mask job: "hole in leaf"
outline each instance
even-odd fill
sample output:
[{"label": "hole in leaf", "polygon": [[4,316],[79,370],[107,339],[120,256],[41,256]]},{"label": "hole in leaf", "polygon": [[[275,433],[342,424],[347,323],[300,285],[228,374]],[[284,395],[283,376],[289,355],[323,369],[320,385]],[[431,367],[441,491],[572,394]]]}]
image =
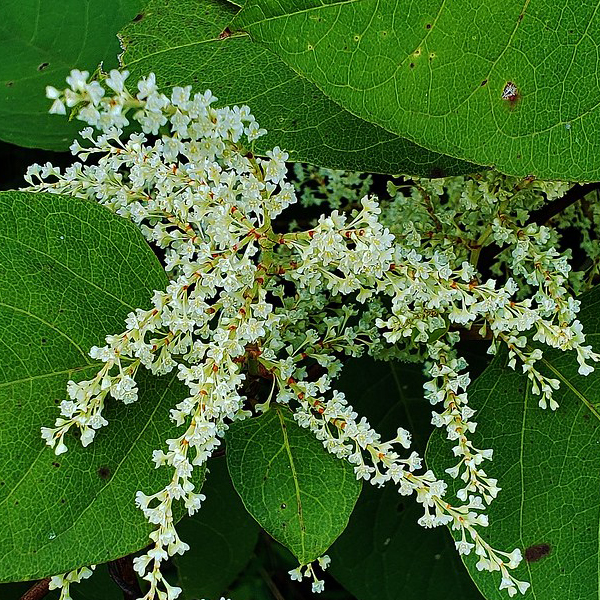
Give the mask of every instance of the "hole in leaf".
[{"label": "hole in leaf", "polygon": [[145,16],[144,13],[138,13],[132,20],[133,22],[137,22],[141,21],[144,17]]},{"label": "hole in leaf", "polygon": [[46,69],[49,65],[49,63],[47,62],[42,62],[37,68],[38,71],[42,71]]}]

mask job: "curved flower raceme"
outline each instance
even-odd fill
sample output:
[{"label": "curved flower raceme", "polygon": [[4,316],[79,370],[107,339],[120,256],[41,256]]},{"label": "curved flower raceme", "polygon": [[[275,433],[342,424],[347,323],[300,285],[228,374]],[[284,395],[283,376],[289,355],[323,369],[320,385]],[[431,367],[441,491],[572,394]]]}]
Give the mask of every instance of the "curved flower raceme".
[{"label": "curved flower raceme", "polygon": [[[304,231],[280,232],[281,213],[297,200],[295,186],[287,180],[287,154],[278,147],[259,158],[249,150],[252,141],[264,133],[247,107],[216,108],[212,92],[192,94],[191,87],[174,88],[169,97],[158,90],[154,74],[138,82],[136,92],[127,88],[127,72],[112,71],[102,82],[89,82],[86,72],[72,71],[67,90],[47,89],[55,114],[76,106],[76,117],[89,124],[71,150],[81,159],[63,172],[49,164],[29,167],[27,179],[32,189],[93,199],[138,225],[148,242],[162,249],[170,285],[154,292],[151,308],[130,313],[123,332],[107,337],[105,346],[92,348],[90,354],[105,365],[91,381],[71,381],[54,427],[43,428],[42,436],[57,454],[67,451],[69,430],[79,428],[83,446],[90,444],[100,428],[109,425],[102,413],[108,400],[137,401],[136,374],[141,367],[159,375],[175,370],[189,391],[171,410],[171,418],[182,432],[152,454],[155,465],[171,469],[172,480],[162,491],[137,493],[136,503],[154,527],[151,549],[135,560],[135,569],[150,586],[143,600],[177,598],[181,590],[167,583],[159,568],[168,557],[188,550],[174,528],[173,503],[181,500],[191,515],[200,508],[205,497],[194,487],[193,474],[216,451],[230,422],[252,416],[243,390],[249,372],[271,382],[271,395],[254,409],[267,410],[271,401],[288,405],[300,425],[312,431],[328,451],[352,464],[357,477],[375,485],[394,484],[402,496],[414,493],[424,512],[419,521],[426,528],[446,523],[458,532],[456,547],[461,554],[477,553],[478,568],[501,572],[501,585],[511,596],[529,586],[511,574],[522,558],[518,549],[506,553],[492,548],[479,533],[488,524],[484,508],[499,494],[498,482],[481,467],[493,457],[491,449],[477,449],[469,439],[476,426],[466,393],[470,381],[465,360],[457,354],[458,328],[476,327],[497,346],[507,344],[514,365],[518,360],[532,380],[542,406],[556,407],[551,395],[557,384],[534,369],[542,351],[530,348],[526,332],[547,345],[576,351],[584,375],[599,358],[586,343],[577,318],[578,302],[565,298],[562,286],[569,266],[540,255],[540,230],[519,231],[518,224],[496,224],[487,235],[518,239],[514,257],[516,273],[539,291],[532,297],[517,299],[518,285],[511,279],[498,287],[493,280],[481,282],[476,268],[428,206],[432,192],[422,189],[423,219],[404,219],[401,231],[393,224],[404,200],[398,197],[383,210],[376,199],[365,195],[348,210],[340,210],[342,193],[336,193],[337,208]],[[422,471],[422,458],[411,449],[411,433],[399,427],[395,438],[386,442],[332,385],[345,357],[366,353],[426,360],[425,397],[440,409],[433,413],[433,424],[446,429],[458,462],[447,473],[463,482],[457,506],[446,500],[446,484],[430,471]],[[324,588],[310,563],[291,572],[292,578],[312,577],[316,593]],[[123,139],[123,128],[136,121],[143,131]],[[564,279],[545,276],[551,267]],[[329,557],[320,557],[319,566],[326,569]]]}]

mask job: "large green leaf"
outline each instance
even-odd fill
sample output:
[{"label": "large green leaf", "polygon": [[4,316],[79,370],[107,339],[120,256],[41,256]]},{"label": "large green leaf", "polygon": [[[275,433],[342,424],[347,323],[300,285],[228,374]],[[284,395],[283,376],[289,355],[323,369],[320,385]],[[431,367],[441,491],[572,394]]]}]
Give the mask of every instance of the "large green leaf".
[{"label": "large green leaf", "polygon": [[[521,549],[526,559],[515,575],[532,583],[526,597],[538,600],[599,600],[600,452],[600,374],[598,370],[586,377],[578,376],[576,360],[572,353],[546,351],[542,365],[545,373],[562,381],[560,390],[555,395],[561,407],[555,412],[541,410],[525,376],[508,368],[506,356],[499,356],[469,389],[470,404],[477,410],[478,427],[472,441],[476,447],[493,447],[494,459],[486,469],[489,475],[498,478],[502,491],[489,509],[490,526],[482,533],[494,547],[509,551],[516,547]],[[600,346],[600,289],[582,298],[581,320],[589,342],[598,350]],[[430,440],[427,457],[431,467],[439,474],[453,462],[450,445],[437,431]],[[498,575],[475,570],[475,557],[468,556],[465,561],[478,586],[488,600],[505,598],[505,592],[497,591]]]},{"label": "large green leaf", "polygon": [[[585,181],[600,179],[600,136],[595,134],[600,125],[600,80],[597,76],[600,14],[598,1],[496,0],[425,0],[419,3],[370,0],[300,0],[285,3],[278,0],[248,0],[235,26],[250,33],[347,110],[434,151],[495,167],[512,175]],[[517,88],[512,96],[505,86],[511,81]]]},{"label": "large green leaf", "polygon": [[250,560],[258,538],[259,528],[255,520],[249,515],[232,485],[224,457],[210,460],[206,484],[202,489],[207,498],[200,511],[191,517],[184,517],[176,527],[181,537],[191,548],[182,556],[176,557],[176,563],[179,575],[179,583],[186,598],[219,598]]},{"label": "large green leaf", "polygon": [[122,331],[126,314],[139,306],[148,306],[152,290],[163,288],[167,282],[163,269],[135,226],[93,202],[47,194],[0,192],[0,353],[0,452],[3,461],[0,470],[0,581],[26,580],[63,572],[82,565],[105,562],[145,547],[151,527],[134,504],[136,490],[159,491],[171,476],[167,469],[155,469],[150,455],[174,432],[167,409],[186,393],[174,376],[152,378],[141,373],[139,402],[126,406],[119,402],[110,404],[106,414],[110,426],[100,430],[92,446],[82,448],[75,436],[71,436],[68,453],[58,456],[41,439],[40,426],[52,426],[58,413],[57,404],[66,397],[66,380],[91,378],[99,368],[86,354],[93,344],[102,344],[106,334]]},{"label": "large green leaf", "polygon": [[51,103],[45,96],[45,85],[52,85],[61,89],[65,87],[65,78],[73,68],[94,72],[102,60],[106,69],[116,67],[119,46],[116,34],[125,23],[134,18],[143,5],[143,0],[34,0],[1,0],[0,5],[0,38],[3,58],[0,62],[0,138],[18,145],[66,151],[83,123],[77,121],[72,122],[47,113]]},{"label": "large green leaf", "polygon": [[[480,595],[461,562],[449,533],[441,528],[426,530],[416,523],[423,510],[413,499],[400,496],[395,486],[389,485],[382,489],[365,485],[348,526],[329,551],[332,561],[330,571],[341,584],[360,600],[456,600],[482,600]],[[413,447],[423,453],[431,428],[431,406],[423,397],[423,378],[420,366],[397,363],[375,362],[368,358],[360,358],[345,368],[338,387],[344,391],[359,414],[367,416],[368,420],[385,439],[393,438],[399,425],[413,432]]]},{"label": "large green leaf", "polygon": [[227,434],[227,462],[233,483],[247,509],[270,535],[290,549],[303,565],[322,555],[345,528],[361,489],[350,464],[329,454],[311,432],[298,426],[287,408],[275,406],[262,416],[233,424]]},{"label": "large green leaf", "polygon": [[436,176],[472,172],[480,167],[430,152],[410,142],[356,117],[330,100],[313,85],[293,71],[273,54],[244,35],[227,36],[227,29],[238,8],[221,0],[150,0],[141,19],[128,25],[121,34],[125,51],[121,59],[123,65],[137,78],[155,71],[159,84],[166,90],[177,85],[192,85],[197,92],[210,88],[224,105],[248,104],[260,123],[270,133],[257,141],[255,150],[261,154],[277,145],[289,151],[291,160],[306,162],[334,168],[375,172]]}]

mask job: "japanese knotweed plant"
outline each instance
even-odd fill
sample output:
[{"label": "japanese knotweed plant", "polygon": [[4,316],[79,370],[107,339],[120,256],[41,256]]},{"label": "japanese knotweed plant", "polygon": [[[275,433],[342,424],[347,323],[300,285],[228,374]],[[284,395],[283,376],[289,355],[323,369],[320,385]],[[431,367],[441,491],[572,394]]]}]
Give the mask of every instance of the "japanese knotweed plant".
[{"label": "japanese knotweed plant", "polygon": [[[192,94],[191,87],[175,87],[169,97],[158,91],[153,73],[138,82],[134,92],[126,87],[127,72],[112,71],[103,81],[88,82],[87,72],[71,71],[66,90],[46,89],[54,113],[65,114],[68,107],[91,127],[82,130],[83,145],[74,141],[71,151],[82,160],[62,171],[50,164],[28,168],[29,189],[92,199],[138,225],[146,240],[160,251],[171,282],[152,296],[152,309],[130,312],[123,331],[106,337],[106,346],[90,348],[90,356],[105,363],[90,381],[70,382],[54,426],[42,428],[42,437],[59,454],[66,452],[71,429],[78,429],[84,447],[108,424],[103,413],[109,398],[131,404],[138,399],[136,376],[141,368],[160,376],[175,370],[190,391],[170,411],[181,433],[153,452],[155,466],[171,469],[172,481],[157,493],[137,492],[136,503],[154,527],[149,550],[134,560],[136,572],[150,584],[144,600],[177,598],[182,590],[168,583],[159,568],[169,557],[188,550],[174,527],[173,502],[182,502],[190,515],[199,510],[205,497],[191,479],[220,445],[229,424],[282,404],[290,408],[298,424],[311,431],[330,453],[352,464],[357,478],[378,486],[391,482],[402,496],[414,494],[424,510],[418,522],[425,527],[448,525],[457,532],[456,547],[460,554],[476,553],[480,570],[499,571],[501,588],[512,596],[529,588],[510,573],[522,561],[521,549],[494,549],[485,539],[486,509],[502,488],[487,472],[493,450],[475,447],[469,438],[477,426],[466,394],[470,381],[467,362],[456,349],[462,331],[471,331],[490,342],[490,353],[505,345],[511,367],[525,371],[542,408],[559,408],[553,394],[560,384],[535,368],[542,355],[540,344],[576,353],[580,374],[587,375],[599,357],[585,341],[571,287],[585,288],[585,273],[572,274],[567,254],[554,249],[561,223],[554,229],[526,221],[531,211],[567,192],[569,184],[512,178],[490,171],[477,177],[414,181],[410,186],[388,185],[391,198],[380,202],[368,193],[370,178],[296,166],[296,181],[288,181],[287,154],[277,146],[263,158],[252,154],[252,142],[264,133],[247,107],[216,108],[212,92]],[[428,378],[423,394],[438,409],[432,413],[432,424],[445,429],[454,446],[455,463],[446,474],[460,482],[457,504],[446,499],[447,482],[422,467],[422,459],[411,447],[411,433],[400,427],[394,439],[384,440],[332,385],[346,358],[365,353],[384,359],[397,358],[422,361]],[[316,183],[302,187],[303,204],[330,204],[333,209],[303,230],[284,216],[303,180]],[[268,382],[270,391],[260,402],[250,402],[245,387],[250,374]],[[313,592],[324,589],[313,562],[291,570],[292,579],[312,578]],[[495,279],[483,277],[478,268],[480,255],[496,246],[505,249],[493,256]],[[68,599],[70,583],[90,574],[84,569],[51,580]],[[123,133],[135,121],[144,133]],[[324,555],[316,562],[325,569],[330,560]]]}]

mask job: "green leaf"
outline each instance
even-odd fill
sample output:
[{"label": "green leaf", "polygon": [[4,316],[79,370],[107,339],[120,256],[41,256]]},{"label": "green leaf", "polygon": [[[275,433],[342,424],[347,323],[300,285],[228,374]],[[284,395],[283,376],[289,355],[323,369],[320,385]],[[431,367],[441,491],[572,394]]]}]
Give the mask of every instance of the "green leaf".
[{"label": "green leaf", "polygon": [[[449,532],[441,528],[427,530],[418,525],[417,521],[424,511],[413,499],[400,496],[395,486],[388,485],[381,489],[365,485],[347,528],[328,552],[332,559],[330,573],[359,600],[456,600],[482,600],[480,595],[461,562]],[[413,447],[422,454],[431,429],[431,405],[424,400],[422,386],[424,382],[421,366],[394,362],[390,363],[376,362],[368,358],[360,358],[347,365],[342,374],[338,386],[346,395],[358,413],[366,416],[373,427],[386,439],[393,438],[399,425],[413,432]]]},{"label": "green leaf", "polygon": [[159,85],[165,90],[178,85],[192,85],[196,92],[209,88],[218,96],[220,105],[248,104],[259,122],[270,133],[256,141],[255,151],[261,154],[277,145],[287,150],[291,159],[334,168],[374,172],[436,176],[477,171],[480,167],[433,153],[356,117],[331,101],[313,85],[299,76],[273,54],[244,35],[227,36],[227,29],[238,8],[221,0],[151,0],[144,11],[144,18],[125,27],[121,34],[124,51],[121,61],[135,79],[155,71]]},{"label": "green leaf", "polygon": [[[540,178],[591,181],[600,180],[600,136],[591,134],[600,127],[600,80],[596,75],[598,59],[597,35],[600,30],[600,13],[597,2],[528,0],[432,0],[416,3],[370,0],[301,0],[286,3],[279,0],[247,0],[233,29],[244,29],[348,111],[431,150],[486,165],[494,165],[503,172],[519,176],[533,175]],[[516,99],[502,99],[509,81],[517,87]]]},{"label": "green leaf", "polygon": [[361,489],[350,464],[329,454],[311,432],[298,426],[288,409],[274,406],[264,415],[233,424],[226,435],[228,468],[234,485],[248,511],[271,536],[291,550],[301,564],[306,564],[321,556],[345,528]]},{"label": "green leaf", "polygon": [[177,526],[181,538],[190,545],[190,550],[175,559],[179,575],[179,584],[182,588],[186,598],[218,598],[224,592],[250,560],[258,538],[259,527],[255,520],[249,515],[236,493],[231,481],[224,458],[216,458],[209,462],[207,481],[202,490],[207,498],[200,511],[191,517],[184,517]]},{"label": "green leaf", "polygon": [[[496,548],[509,551],[516,547],[522,550],[525,560],[515,573],[516,577],[531,582],[531,587],[525,597],[540,600],[562,600],[573,598],[580,600],[599,600],[599,588],[600,464],[600,373],[598,369],[586,377],[578,375],[575,354],[545,350],[541,371],[560,380],[561,386],[555,397],[560,405],[556,413],[538,408],[538,397],[533,395],[526,377],[508,367],[506,355],[499,355],[469,389],[470,404],[477,410],[478,427],[472,439],[475,447],[494,449],[494,460],[485,468],[488,475],[498,478],[502,491],[488,510],[490,526],[481,533]],[[589,342],[597,351],[600,347],[600,288],[582,297],[580,317]],[[430,466],[439,474],[453,463],[450,446],[441,432],[435,432],[429,443],[427,456]],[[498,591],[499,578],[493,574],[476,571],[474,556],[464,559],[474,581],[488,600],[505,599],[505,592]]]},{"label": "green leaf", "polygon": [[58,414],[57,404],[66,397],[66,381],[72,378],[78,380],[92,377],[100,366],[88,357],[88,348],[103,343],[105,335],[124,330],[124,316],[137,307],[147,307],[153,290],[165,287],[167,278],[155,256],[135,226],[93,202],[47,194],[0,192],[0,412],[0,453],[2,457],[0,475],[0,581],[27,580],[64,572],[79,566],[105,562],[145,547],[152,527],[133,503],[137,489],[150,493],[161,489],[171,476],[167,469],[155,469],[150,456],[173,432],[167,409],[186,393],[174,375],[160,378],[140,374],[140,400],[134,404],[110,403],[105,413],[110,425],[100,431],[92,445],[84,449],[73,434],[66,454],[57,457],[40,437],[41,426],[52,426]]},{"label": "green leaf", "polygon": [[47,114],[52,102],[45,97],[45,86],[52,85],[60,89],[65,87],[65,78],[73,68],[94,72],[102,61],[106,70],[116,67],[119,48],[117,32],[138,13],[143,5],[143,0],[59,0],[39,0],[35,1],[3,0],[0,4],[0,38],[2,45],[3,58],[0,62],[0,139],[19,145],[56,150],[66,150],[83,124],[78,121],[68,122],[68,118]]}]

